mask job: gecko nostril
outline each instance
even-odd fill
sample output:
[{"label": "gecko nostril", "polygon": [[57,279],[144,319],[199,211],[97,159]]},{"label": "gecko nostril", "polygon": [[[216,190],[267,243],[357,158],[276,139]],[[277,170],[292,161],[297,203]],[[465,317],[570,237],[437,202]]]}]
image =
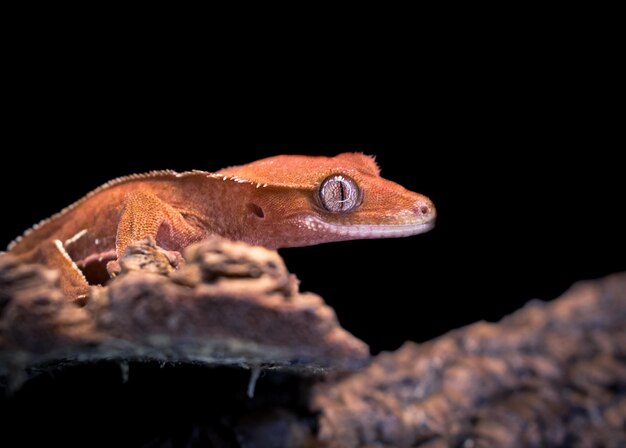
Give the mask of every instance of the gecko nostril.
[{"label": "gecko nostril", "polygon": [[430,209],[428,206],[424,205],[423,205],[419,207],[419,209],[420,213],[425,215],[429,213]]}]

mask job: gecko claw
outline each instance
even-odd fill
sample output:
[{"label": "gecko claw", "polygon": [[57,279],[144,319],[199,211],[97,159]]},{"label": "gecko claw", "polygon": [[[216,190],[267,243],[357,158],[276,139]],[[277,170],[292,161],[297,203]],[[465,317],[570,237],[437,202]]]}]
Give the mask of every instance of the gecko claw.
[{"label": "gecko claw", "polygon": [[179,269],[185,262],[180,252],[166,250],[157,246],[153,238],[147,238],[147,239],[137,242],[127,247],[122,255],[118,260],[110,261],[107,265],[107,270],[112,279],[121,273],[139,270],[152,272],[164,275],[167,275],[173,271]]}]

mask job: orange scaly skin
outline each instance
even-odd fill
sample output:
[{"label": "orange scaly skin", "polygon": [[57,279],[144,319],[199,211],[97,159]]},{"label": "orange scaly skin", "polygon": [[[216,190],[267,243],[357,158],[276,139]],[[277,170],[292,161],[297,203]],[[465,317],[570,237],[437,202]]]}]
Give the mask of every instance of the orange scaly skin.
[{"label": "orange scaly skin", "polygon": [[407,236],[429,231],[434,224],[435,210],[429,199],[380,177],[379,170],[372,157],[354,153],[344,153],[335,157],[277,156],[213,173],[198,171],[179,173],[164,171],[129,176],[112,181],[95,190],[61,212],[35,226],[11,244],[8,250],[28,262],[40,262],[60,271],[62,288],[70,297],[77,298],[87,293],[90,286],[80,270],[90,272],[92,266],[100,266],[101,274],[107,262],[116,261],[130,243],[152,236],[164,251],[178,252],[190,244],[214,234],[272,248],[303,246],[342,240]]}]

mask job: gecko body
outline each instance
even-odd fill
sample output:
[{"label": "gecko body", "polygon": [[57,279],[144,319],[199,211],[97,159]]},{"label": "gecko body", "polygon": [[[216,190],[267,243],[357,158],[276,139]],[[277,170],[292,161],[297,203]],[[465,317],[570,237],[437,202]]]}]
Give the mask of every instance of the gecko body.
[{"label": "gecko body", "polygon": [[310,245],[343,240],[408,236],[425,232],[433,228],[436,212],[431,200],[380,177],[378,166],[371,157],[356,153],[345,153],[334,157],[276,156],[212,173],[201,171],[182,172],[159,171],[127,176],[108,182],[60,212],[36,225],[10,244],[8,250],[27,262],[38,262],[59,270],[61,287],[67,295],[75,298],[84,296],[90,288],[84,272],[106,272],[105,267],[118,259],[131,243],[153,236],[159,248],[177,253],[187,246],[214,234],[274,249]]}]

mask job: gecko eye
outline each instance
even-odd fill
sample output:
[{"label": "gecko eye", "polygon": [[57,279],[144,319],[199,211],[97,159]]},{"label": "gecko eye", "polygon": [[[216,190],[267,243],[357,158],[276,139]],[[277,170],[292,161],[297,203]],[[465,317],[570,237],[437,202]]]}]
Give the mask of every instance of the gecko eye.
[{"label": "gecko eye", "polygon": [[348,177],[341,175],[332,175],[323,181],[320,188],[320,199],[322,204],[327,210],[335,212],[346,212],[351,210],[358,206],[360,202],[360,191],[355,181]]}]

